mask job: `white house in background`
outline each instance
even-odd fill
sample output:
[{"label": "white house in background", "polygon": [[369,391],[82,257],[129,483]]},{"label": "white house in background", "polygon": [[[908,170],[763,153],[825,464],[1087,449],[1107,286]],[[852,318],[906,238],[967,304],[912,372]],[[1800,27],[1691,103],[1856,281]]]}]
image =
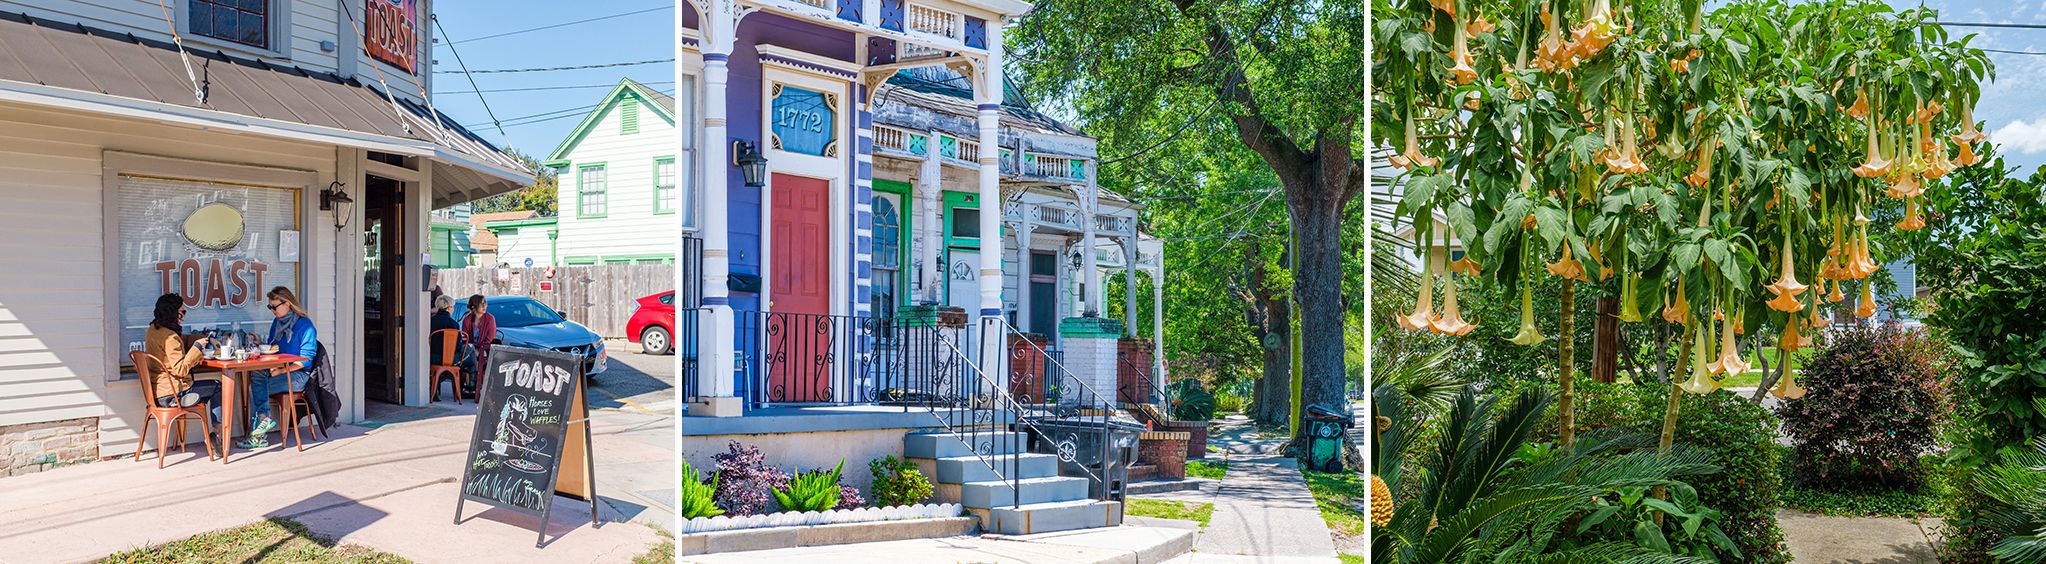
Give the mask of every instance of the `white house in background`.
[{"label": "white house in background", "polygon": [[556,216],[485,223],[498,238],[497,261],[516,266],[563,266],[628,263],[671,263],[675,261],[677,218],[688,215],[690,198],[684,198],[676,145],[679,134],[674,98],[627,78],[611,91],[542,163],[558,173],[558,204]]}]

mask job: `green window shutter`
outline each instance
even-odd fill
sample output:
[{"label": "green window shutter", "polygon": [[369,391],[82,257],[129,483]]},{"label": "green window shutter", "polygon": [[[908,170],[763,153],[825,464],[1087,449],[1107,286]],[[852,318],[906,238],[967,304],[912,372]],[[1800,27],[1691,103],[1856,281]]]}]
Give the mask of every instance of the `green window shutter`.
[{"label": "green window shutter", "polygon": [[627,96],[620,105],[620,135],[636,134],[639,130],[640,105],[637,98]]}]

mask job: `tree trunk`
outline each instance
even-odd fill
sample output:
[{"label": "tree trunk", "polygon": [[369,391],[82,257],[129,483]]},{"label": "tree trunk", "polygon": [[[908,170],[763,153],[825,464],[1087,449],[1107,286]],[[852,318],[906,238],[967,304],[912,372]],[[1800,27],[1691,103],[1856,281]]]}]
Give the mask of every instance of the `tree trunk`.
[{"label": "tree trunk", "polygon": [[1284,424],[1290,410],[1290,382],[1291,378],[1289,324],[1290,318],[1284,304],[1264,301],[1266,312],[1262,346],[1262,369],[1261,376],[1253,387],[1253,402],[1250,416],[1260,426],[1272,426]]},{"label": "tree trunk", "polygon": [[1651,319],[1650,323],[1655,323],[1656,328],[1655,343],[1656,348],[1655,355],[1655,367],[1658,380],[1665,385],[1670,384],[1668,357],[1668,327]]},{"label": "tree trunk", "polygon": [[1573,444],[1575,431],[1573,374],[1574,370],[1575,279],[1565,278],[1562,283],[1560,302],[1560,319],[1558,331],[1559,361],[1558,372],[1560,395],[1558,402],[1560,445],[1567,453]]},{"label": "tree trunk", "polygon": [[1605,383],[1613,383],[1617,372],[1620,347],[1620,336],[1618,315],[1619,307],[1619,299],[1615,296],[1600,297],[1596,302],[1597,315],[1595,320],[1594,355],[1591,373],[1593,379]]},{"label": "tree trunk", "polygon": [[1758,405],[1762,402],[1764,396],[1778,381],[1787,376],[1790,352],[1779,349],[1779,362],[1774,371],[1770,371],[1765,368],[1765,375],[1752,394],[1750,399],[1751,403]]},{"label": "tree trunk", "polygon": [[[1681,387],[1671,383],[1665,414],[1659,436],[1657,452],[1659,456],[1667,456],[1673,444],[1675,427],[1680,407],[1681,396],[1684,392]],[[1695,338],[1695,331],[1687,327],[1680,342],[1678,366],[1687,366],[1690,362],[1691,341]],[[1658,499],[1667,499],[1666,489],[1662,486],[1656,486],[1650,494]],[[1654,518],[1659,527],[1663,521],[1663,514],[1658,511]]]},{"label": "tree trunk", "polygon": [[[1342,264],[1342,206],[1363,182],[1362,175],[1352,168],[1340,175],[1328,173],[1326,163],[1320,163],[1324,173],[1313,176],[1314,185],[1294,187],[1289,182],[1289,206],[1298,245],[1297,269],[1294,273],[1294,295],[1300,305],[1299,333],[1303,379],[1300,398],[1301,406],[1318,405],[1342,414],[1349,413],[1346,393],[1344,328],[1345,324],[1341,292]],[[1306,444],[1303,425],[1294,430],[1296,444]],[[1325,141],[1319,152],[1326,160],[1332,152]]]}]

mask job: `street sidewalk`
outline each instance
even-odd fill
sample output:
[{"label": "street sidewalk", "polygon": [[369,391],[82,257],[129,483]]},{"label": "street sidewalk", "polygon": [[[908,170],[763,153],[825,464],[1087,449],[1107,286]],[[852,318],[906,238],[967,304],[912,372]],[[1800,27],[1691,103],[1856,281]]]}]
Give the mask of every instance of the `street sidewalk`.
[{"label": "street sidewalk", "polygon": [[[151,546],[279,516],[299,521],[320,536],[389,552],[419,562],[627,562],[663,540],[650,523],[673,526],[669,502],[647,499],[673,487],[672,418],[601,410],[593,412],[596,480],[605,526],[591,527],[588,504],[556,497],[545,548],[535,548],[537,518],[475,503],[465,504],[461,524],[454,523],[457,485],[475,410],[473,403],[457,407],[445,403],[419,409],[372,403],[370,419],[359,426],[339,425],[327,441],[308,444],[304,453],[277,444],[257,451],[237,451],[230,465],[207,460],[201,444],[168,456],[168,467],[158,470],[151,450],[138,462],[126,457],[0,480],[0,562],[11,564],[90,561],[127,549]],[[648,474],[648,467],[659,467],[661,477]]]},{"label": "street sidewalk", "polygon": [[1209,503],[1215,506],[1209,526],[1201,530],[1191,553],[1174,562],[1247,562],[1276,563],[1338,562],[1334,541],[1294,460],[1275,454],[1280,439],[1259,438],[1248,422],[1234,421],[1219,423],[1209,442],[1223,449],[1229,467],[1218,484],[1198,490],[1135,497]]}]

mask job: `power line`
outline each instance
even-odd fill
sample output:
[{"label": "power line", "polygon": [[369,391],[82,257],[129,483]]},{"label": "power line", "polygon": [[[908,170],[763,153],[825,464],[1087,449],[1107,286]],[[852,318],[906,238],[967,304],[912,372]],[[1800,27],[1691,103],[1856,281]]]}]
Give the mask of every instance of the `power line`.
[{"label": "power line", "polygon": [[[585,112],[603,105],[603,103],[599,103],[576,107],[533,114],[511,118],[503,120],[505,127],[516,127],[582,115]],[[660,93],[672,95],[672,91],[660,91]],[[475,127],[466,125],[465,127]]]},{"label": "power line", "polygon": [[1991,23],[1983,22],[1956,22],[1934,21],[1932,24],[1936,25],[1954,27],[1978,27],[2001,28],[2036,29],[2046,29],[2046,24]]},{"label": "power line", "polygon": [[2046,56],[2046,52],[2017,51],[1986,48],[1977,48],[1986,52],[2007,54],[2020,55]]},{"label": "power line", "polygon": [[459,73],[468,74],[488,74],[546,72],[603,68],[669,63],[675,62],[675,58],[666,58],[640,61],[553,67],[501,69],[471,70],[443,71],[435,71],[436,73],[451,74]]},{"label": "power line", "polygon": [[[450,42],[448,45],[465,77],[471,85],[488,116],[500,134],[501,141],[508,145],[510,141],[500,120],[498,120],[488,102],[473,78],[473,74],[469,73],[465,63],[459,53],[454,47],[455,42]],[[430,20],[443,37],[449,37],[448,33],[438,20],[437,15],[429,15]]]},{"label": "power line", "polygon": [[[600,84],[561,86],[531,87],[510,88],[464,91],[440,91],[435,94],[499,93],[579,89],[612,88],[617,87],[616,83]],[[674,84],[674,81],[655,81],[640,83],[649,86]]]},{"label": "power line", "polygon": [[450,41],[448,45],[491,39],[530,32],[539,31],[621,17],[663,10],[673,9],[673,4],[635,11],[543,26],[506,32],[458,41]]}]

